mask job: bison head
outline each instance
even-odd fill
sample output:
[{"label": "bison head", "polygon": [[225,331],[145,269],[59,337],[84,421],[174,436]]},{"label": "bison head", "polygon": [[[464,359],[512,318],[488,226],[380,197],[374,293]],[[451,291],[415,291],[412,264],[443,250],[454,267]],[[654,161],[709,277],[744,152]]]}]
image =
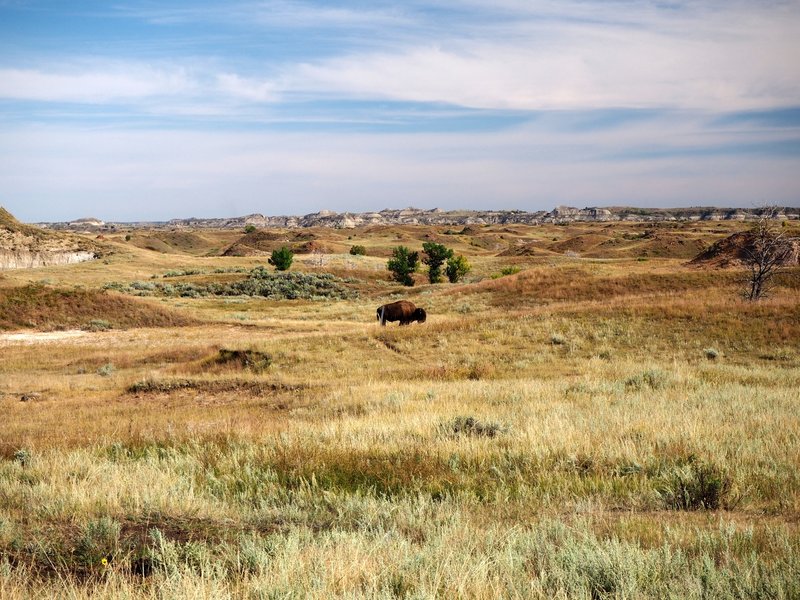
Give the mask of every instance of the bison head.
[{"label": "bison head", "polygon": [[424,309],[420,308],[416,308],[413,314],[413,319],[419,322],[420,323],[424,323],[426,320],[426,312]]}]

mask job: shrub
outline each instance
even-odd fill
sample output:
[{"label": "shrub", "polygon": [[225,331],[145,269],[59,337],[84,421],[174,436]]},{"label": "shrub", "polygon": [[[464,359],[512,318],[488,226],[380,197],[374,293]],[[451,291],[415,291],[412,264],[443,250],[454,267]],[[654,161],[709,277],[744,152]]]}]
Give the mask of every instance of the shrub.
[{"label": "shrub", "polygon": [[121,529],[120,524],[109,517],[102,517],[97,520],[89,521],[83,528],[75,550],[77,561],[84,566],[98,568],[105,564],[118,553]]},{"label": "shrub", "polygon": [[107,377],[113,374],[115,368],[112,363],[106,363],[97,369],[97,374],[103,377]]},{"label": "shrub", "polygon": [[567,343],[566,339],[563,335],[559,334],[555,333],[557,334],[552,334],[550,340],[552,345],[563,345]]},{"label": "shrub", "polygon": [[660,478],[657,488],[666,508],[677,510],[715,510],[727,503],[732,489],[732,481],[730,477],[715,465],[709,464],[690,457],[688,464],[675,466],[672,470]]},{"label": "shrub", "polygon": [[289,269],[293,260],[293,252],[288,247],[284,246],[279,249],[273,251],[271,257],[268,261],[269,264],[273,266],[279,271],[285,271]]},{"label": "shrub", "polygon": [[471,266],[465,257],[461,255],[453,256],[448,259],[446,269],[446,274],[450,283],[456,283],[462,279],[471,270]]},{"label": "shrub", "polygon": [[495,279],[502,277],[512,275],[520,272],[521,268],[517,266],[508,266],[502,268],[498,274],[493,274],[490,278]]},{"label": "shrub", "polygon": [[366,250],[365,246],[361,245],[354,245],[350,247],[349,253],[352,255],[366,255]]},{"label": "shrub", "polygon": [[711,347],[703,350],[705,357],[710,360],[714,360],[718,358],[719,357],[719,353],[715,348]]},{"label": "shrub", "polygon": [[84,328],[85,330],[92,331],[105,331],[111,329],[112,327],[111,323],[106,320],[100,319],[92,319]]},{"label": "shrub", "polygon": [[637,390],[641,390],[646,388],[655,389],[663,389],[668,384],[668,377],[666,373],[658,369],[651,369],[642,373],[632,376],[625,381],[626,388]]},{"label": "shrub", "polygon": [[464,435],[493,438],[504,432],[504,428],[500,424],[489,422],[482,422],[472,417],[458,416],[450,421],[440,424],[439,431],[446,435]]},{"label": "shrub", "polygon": [[442,266],[445,262],[453,257],[453,250],[448,248],[444,245],[433,242],[426,242],[422,244],[425,256],[422,261],[429,266],[429,270],[428,274],[430,283],[438,283],[442,281],[441,270]]},{"label": "shrub", "polygon": [[394,248],[392,257],[387,263],[387,269],[391,271],[395,280],[407,286],[414,286],[414,281],[412,275],[418,268],[419,262],[419,255],[417,251],[412,252],[407,247],[401,246]]},{"label": "shrub", "polygon": [[247,224],[244,229],[244,234],[249,234],[253,233],[258,229],[252,224]]},{"label": "shrub", "polygon": [[13,456],[15,461],[19,464],[24,468],[30,464],[31,458],[31,454],[28,450],[23,448],[16,451]]}]

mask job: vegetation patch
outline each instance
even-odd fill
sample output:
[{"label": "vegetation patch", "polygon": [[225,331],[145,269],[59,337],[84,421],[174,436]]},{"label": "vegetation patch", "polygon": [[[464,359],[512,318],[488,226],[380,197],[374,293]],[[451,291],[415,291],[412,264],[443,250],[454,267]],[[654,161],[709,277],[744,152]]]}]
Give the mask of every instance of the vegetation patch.
[{"label": "vegetation patch", "polygon": [[250,349],[245,350],[235,349],[223,349],[218,350],[218,355],[212,360],[215,364],[235,367],[241,369],[246,369],[255,372],[260,372],[269,367],[272,362],[272,356],[268,353]]},{"label": "vegetation patch", "polygon": [[733,487],[731,477],[720,468],[713,464],[690,457],[687,463],[676,465],[660,477],[657,482],[657,489],[663,501],[665,508],[676,510],[716,510],[722,508],[730,508],[735,503],[732,492]]},{"label": "vegetation patch", "polygon": [[669,375],[665,372],[659,369],[650,369],[635,375],[625,380],[625,385],[626,389],[638,391],[646,389],[659,390],[665,388],[669,382]]},{"label": "vegetation patch", "polygon": [[271,272],[263,267],[255,267],[244,280],[224,283],[213,282],[205,283],[193,283],[187,282],[167,283],[156,281],[136,281],[126,284],[114,282],[106,284],[105,288],[139,296],[194,297],[225,296],[258,296],[276,300],[289,299],[333,299],[342,300],[357,297],[357,292],[344,285],[349,282],[328,274],[319,274],[295,272]]},{"label": "vegetation patch", "polygon": [[167,394],[183,390],[202,391],[212,393],[238,392],[258,395],[286,391],[297,391],[303,387],[292,385],[259,381],[252,381],[236,379],[220,380],[176,379],[145,379],[129,385],[126,389],[127,393],[136,395],[147,394]]},{"label": "vegetation patch", "polygon": [[439,425],[439,432],[445,435],[460,436],[464,435],[468,436],[494,438],[507,430],[502,425],[492,422],[483,422],[471,416],[457,416],[451,420]]}]

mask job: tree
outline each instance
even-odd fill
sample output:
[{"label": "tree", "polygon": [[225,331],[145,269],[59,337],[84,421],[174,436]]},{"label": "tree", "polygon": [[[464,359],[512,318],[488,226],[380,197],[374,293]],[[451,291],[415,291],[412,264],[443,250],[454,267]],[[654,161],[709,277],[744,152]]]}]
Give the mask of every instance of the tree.
[{"label": "tree", "polygon": [[422,261],[429,266],[429,279],[430,283],[438,283],[442,281],[441,268],[444,263],[453,256],[453,250],[448,248],[444,245],[433,242],[425,242],[423,245],[423,252],[426,254]]},{"label": "tree", "polygon": [[273,250],[271,257],[268,261],[269,264],[274,266],[278,271],[285,271],[289,269],[293,260],[293,252],[288,247],[284,246],[278,250]]},{"label": "tree", "polygon": [[350,247],[349,253],[352,255],[366,255],[366,250],[365,246],[361,245],[354,245]]},{"label": "tree", "polygon": [[785,231],[777,231],[772,221],[773,215],[777,213],[776,207],[765,207],[762,211],[758,221],[750,232],[750,240],[744,250],[745,263],[750,271],[747,280],[746,298],[751,301],[756,301],[764,297],[771,287],[771,281],[791,252],[792,248],[785,238]]},{"label": "tree", "polygon": [[419,255],[417,251],[412,252],[406,247],[400,246],[393,249],[393,253],[392,257],[387,264],[387,269],[391,271],[395,280],[407,286],[414,286],[414,281],[412,275],[418,268],[419,260]]},{"label": "tree", "polygon": [[244,229],[244,233],[246,234],[250,234],[256,232],[257,229],[255,225],[251,224],[247,224]]},{"label": "tree", "polygon": [[461,255],[453,256],[448,259],[446,269],[446,274],[450,283],[456,283],[460,280],[471,270],[471,266],[465,257]]}]

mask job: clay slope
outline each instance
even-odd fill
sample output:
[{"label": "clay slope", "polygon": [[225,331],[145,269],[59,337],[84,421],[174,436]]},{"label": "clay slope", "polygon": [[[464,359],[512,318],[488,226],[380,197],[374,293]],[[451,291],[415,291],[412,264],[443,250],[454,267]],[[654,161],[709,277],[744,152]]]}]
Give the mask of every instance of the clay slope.
[{"label": "clay slope", "polygon": [[21,223],[6,210],[0,206],[0,269],[28,268],[76,263],[94,259],[107,253],[107,248],[89,239],[76,235],[49,231]]},{"label": "clay slope", "polygon": [[339,253],[348,251],[346,247],[324,242],[320,242],[315,234],[296,230],[280,232],[259,230],[245,235],[228,247],[221,255],[226,256],[255,256],[266,255],[286,245],[296,254],[325,253]]}]

